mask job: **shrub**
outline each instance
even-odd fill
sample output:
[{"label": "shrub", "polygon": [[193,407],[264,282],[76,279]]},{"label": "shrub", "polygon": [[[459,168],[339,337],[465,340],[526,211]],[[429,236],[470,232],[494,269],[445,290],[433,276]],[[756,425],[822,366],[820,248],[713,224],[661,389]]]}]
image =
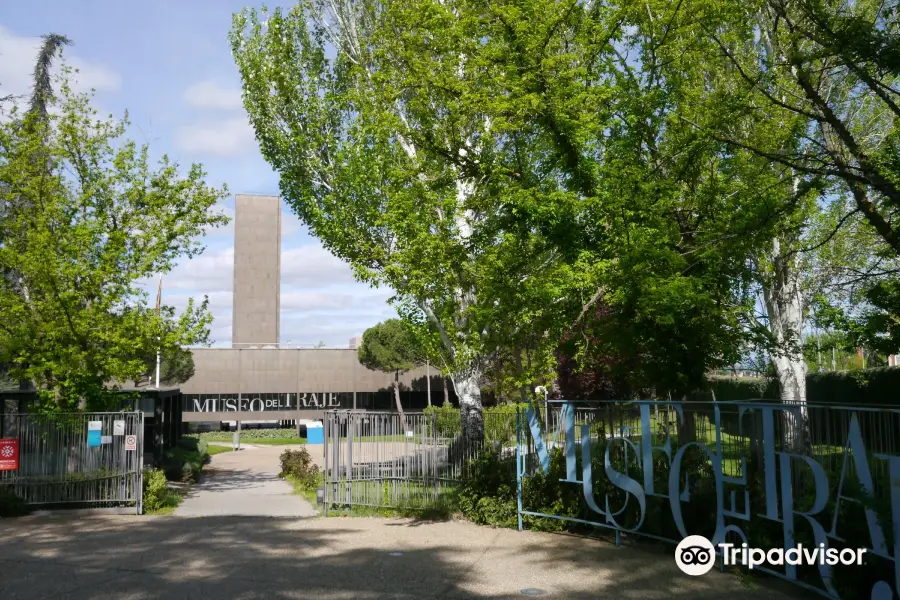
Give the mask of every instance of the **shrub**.
[{"label": "shrub", "polygon": [[31,509],[24,499],[15,494],[8,487],[0,487],[0,517],[13,517],[25,515],[29,513]]},{"label": "shrub", "polygon": [[435,415],[435,428],[436,437],[441,438],[452,438],[457,436],[461,432],[460,409],[450,404],[445,404],[440,406],[434,406],[428,407],[423,410],[423,414],[428,415]]},{"label": "shrub", "polygon": [[199,478],[203,465],[208,462],[207,443],[196,438],[185,437],[178,440],[173,448],[166,452],[162,465],[162,469],[166,478],[171,481],[179,481],[185,483],[196,482]]},{"label": "shrub", "polygon": [[882,367],[855,371],[811,373],[806,376],[807,401],[811,403],[834,403],[844,405],[894,406],[898,404],[896,391],[900,385],[900,367]]},{"label": "shrub", "polygon": [[163,471],[159,469],[145,468],[143,475],[143,507],[145,512],[158,510],[163,504],[168,492],[167,479]]},{"label": "shrub", "polygon": [[287,449],[280,455],[281,469],[280,477],[291,477],[303,488],[309,490],[314,490],[318,484],[319,480],[319,470],[305,448],[295,450]]},{"label": "shrub", "polygon": [[193,437],[186,436],[179,439],[176,444],[178,447],[191,452],[195,452],[202,455],[207,454],[208,448],[208,444],[206,440],[200,439]]}]

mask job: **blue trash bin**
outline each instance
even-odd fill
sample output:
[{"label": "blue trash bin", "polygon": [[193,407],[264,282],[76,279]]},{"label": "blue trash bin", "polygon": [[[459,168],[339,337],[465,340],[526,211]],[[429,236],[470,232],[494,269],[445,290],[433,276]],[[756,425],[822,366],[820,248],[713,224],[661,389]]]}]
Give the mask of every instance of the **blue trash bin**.
[{"label": "blue trash bin", "polygon": [[324,444],[323,427],[321,422],[313,422],[307,424],[307,444]]}]

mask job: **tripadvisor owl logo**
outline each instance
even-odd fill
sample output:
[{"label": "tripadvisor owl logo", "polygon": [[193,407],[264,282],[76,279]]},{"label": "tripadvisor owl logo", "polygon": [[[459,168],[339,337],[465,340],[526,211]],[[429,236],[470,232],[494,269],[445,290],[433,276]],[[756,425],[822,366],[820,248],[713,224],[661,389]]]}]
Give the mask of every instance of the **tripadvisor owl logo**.
[{"label": "tripadvisor owl logo", "polygon": [[685,537],[678,545],[675,552],[675,557],[676,563],[680,570],[686,574],[693,576],[698,576],[706,574],[713,567],[715,560],[715,550],[713,545],[707,538],[697,535]]},{"label": "tripadvisor owl logo", "polygon": [[[720,543],[718,546],[725,566],[742,565],[752,569],[757,566],[812,565],[812,566],[859,565],[863,564],[863,556],[867,550],[862,548],[857,549],[849,548],[827,548],[824,543],[811,547],[804,547],[802,543],[791,549],[774,548],[767,550],[749,547],[745,542],[739,546],[729,543]],[[683,573],[693,576],[700,576],[710,571],[715,563],[716,551],[711,541],[702,536],[694,535],[685,538],[676,546],[675,556],[676,564]]]}]

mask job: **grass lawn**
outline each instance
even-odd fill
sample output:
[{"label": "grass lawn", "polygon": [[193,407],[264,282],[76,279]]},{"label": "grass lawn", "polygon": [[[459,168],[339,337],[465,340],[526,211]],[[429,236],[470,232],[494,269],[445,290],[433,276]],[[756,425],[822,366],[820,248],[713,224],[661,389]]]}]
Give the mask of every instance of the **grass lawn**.
[{"label": "grass lawn", "polygon": [[[310,489],[300,484],[298,480],[289,474],[285,479],[285,480],[291,484],[296,494],[301,496],[306,500],[314,507],[317,505],[316,489],[314,488]],[[324,474],[320,472],[318,475],[317,485],[322,485],[324,481]]]},{"label": "grass lawn", "polygon": [[297,445],[306,444],[307,442],[306,438],[300,437],[292,437],[288,438],[253,438],[241,439],[241,444],[260,445]]},{"label": "grass lawn", "polygon": [[222,453],[228,452],[232,452],[233,448],[229,446],[208,445],[207,450],[207,454],[211,456]]},{"label": "grass lawn", "polygon": [[[421,442],[423,436],[419,435],[407,438],[405,435],[400,434],[400,435],[366,436],[362,435],[352,437],[353,442],[403,442],[407,441],[411,443],[417,441]],[[339,439],[346,444],[347,437],[345,436]],[[430,436],[425,440],[431,440]]]}]

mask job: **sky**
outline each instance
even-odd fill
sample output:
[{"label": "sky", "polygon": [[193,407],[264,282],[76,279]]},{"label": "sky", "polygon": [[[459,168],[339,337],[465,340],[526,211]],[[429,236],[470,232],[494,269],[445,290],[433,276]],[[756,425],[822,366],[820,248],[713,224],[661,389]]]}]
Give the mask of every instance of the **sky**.
[{"label": "sky", "polygon": [[[207,183],[216,186],[227,185],[230,195],[218,209],[233,217],[235,193],[279,195],[278,177],[261,156],[241,103],[240,82],[227,39],[233,13],[256,3],[225,0],[155,0],[146,3],[133,0],[43,0],[36,2],[6,3],[0,17],[0,95],[28,93],[40,34],[57,33],[67,36],[74,44],[64,50],[65,64],[78,69],[76,90],[96,90],[94,105],[104,114],[122,117],[126,110],[132,124],[127,135],[136,141],[149,143],[153,157],[164,153],[186,168],[192,163],[201,163],[208,174]],[[350,338],[396,313],[387,303],[391,291],[354,282],[350,267],[328,253],[283,201],[281,317],[281,344],[296,346],[324,343],[331,347],[347,347]],[[163,302],[182,310],[191,296],[198,300],[207,294],[215,320],[211,329],[213,346],[230,347],[231,339],[233,224],[210,232],[203,240],[208,249],[199,257],[183,261],[163,279]]]}]

